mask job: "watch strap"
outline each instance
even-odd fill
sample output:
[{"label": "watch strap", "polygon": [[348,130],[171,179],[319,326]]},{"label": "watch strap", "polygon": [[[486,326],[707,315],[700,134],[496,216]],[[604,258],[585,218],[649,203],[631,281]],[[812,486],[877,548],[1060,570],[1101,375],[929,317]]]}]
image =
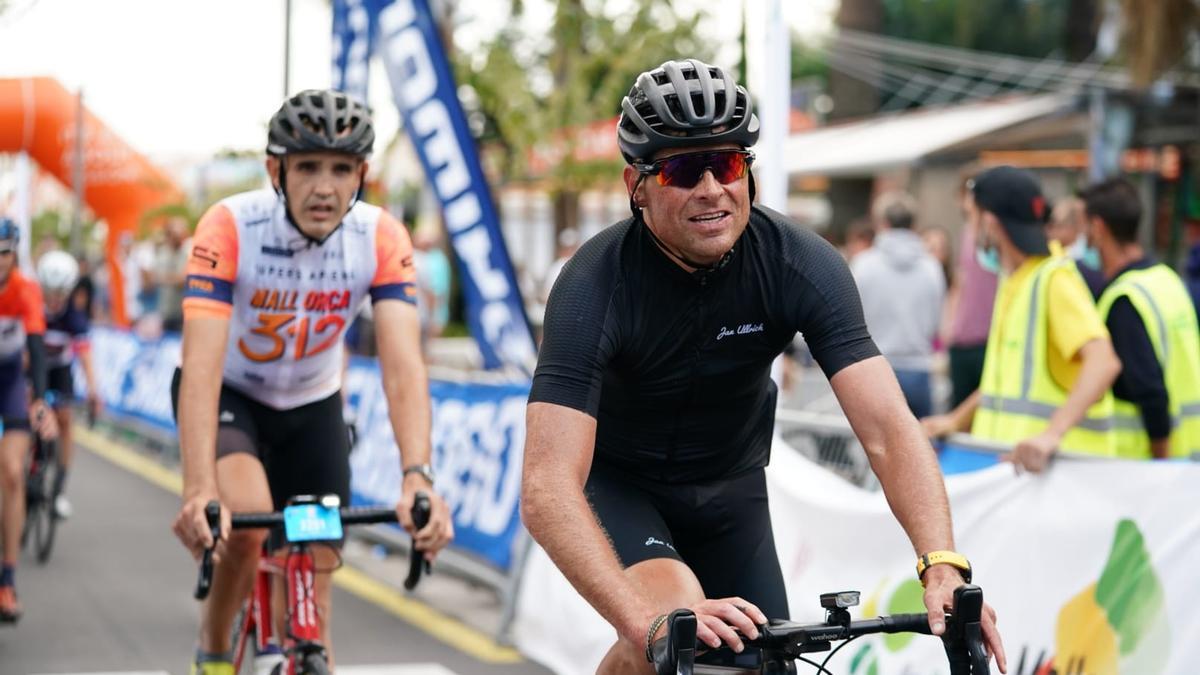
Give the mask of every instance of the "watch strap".
[{"label": "watch strap", "polygon": [[930,552],[922,555],[918,558],[916,569],[918,576],[924,585],[923,573],[931,566],[937,564],[948,564],[960,570],[965,581],[970,584],[972,576],[972,568],[966,557],[954,551],[942,550]]}]

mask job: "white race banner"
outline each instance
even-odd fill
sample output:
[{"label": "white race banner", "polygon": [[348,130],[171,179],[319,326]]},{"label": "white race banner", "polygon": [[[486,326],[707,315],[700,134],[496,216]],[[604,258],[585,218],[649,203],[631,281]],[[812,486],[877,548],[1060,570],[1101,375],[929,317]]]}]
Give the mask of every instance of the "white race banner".
[{"label": "white race banner", "polygon": [[[1101,675],[1193,675],[1200,663],[1200,463],[1061,460],[1041,476],[1016,476],[1007,465],[947,478],[958,548],[972,560],[976,580],[997,612],[1012,675],[1081,673]],[[880,493],[863,492],[808,461],[777,439],[768,476],[773,525],[794,621],[821,621],[820,592],[859,589],[863,601],[854,617],[924,611],[911,546]],[[560,673],[592,673],[616,634],[574,591],[539,548],[525,570],[514,634],[521,650]],[[924,636],[895,635],[863,638],[847,646],[830,661],[831,672],[854,675],[931,675],[948,671],[939,640]]]}]

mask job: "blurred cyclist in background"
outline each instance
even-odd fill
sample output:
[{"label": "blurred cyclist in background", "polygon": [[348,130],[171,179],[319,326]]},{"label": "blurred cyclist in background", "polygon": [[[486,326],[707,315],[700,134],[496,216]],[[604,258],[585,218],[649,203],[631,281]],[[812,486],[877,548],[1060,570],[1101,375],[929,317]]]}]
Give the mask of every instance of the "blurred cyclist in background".
[{"label": "blurred cyclist in background", "polygon": [[84,376],[87,391],[86,398],[89,419],[94,419],[99,412],[101,405],[91,357],[89,336],[90,322],[84,310],[70,300],[79,278],[79,267],[73,255],[61,250],[53,250],[46,253],[39,259],[36,267],[37,277],[45,299],[47,370],[47,386],[52,395],[48,398],[54,410],[60,437],[58,456],[59,467],[54,488],[55,500],[55,514],[62,519],[71,516],[71,505],[65,494],[66,477],[72,464],[73,452],[71,429],[74,394],[74,378],[72,366],[77,356]]},{"label": "blurred cyclist in background", "polygon": [[[9,218],[0,216],[0,413],[4,430],[0,438],[0,523],[3,531],[2,562],[0,566],[0,622],[16,622],[23,613],[15,591],[15,572],[25,515],[25,465],[31,446],[30,427],[46,440],[55,437],[57,430],[54,418],[46,404],[46,351],[43,338],[46,328],[41,292],[35,282],[22,274],[17,264],[18,226]],[[29,363],[27,380],[23,357],[27,349]],[[28,386],[32,383],[32,402]]]}]

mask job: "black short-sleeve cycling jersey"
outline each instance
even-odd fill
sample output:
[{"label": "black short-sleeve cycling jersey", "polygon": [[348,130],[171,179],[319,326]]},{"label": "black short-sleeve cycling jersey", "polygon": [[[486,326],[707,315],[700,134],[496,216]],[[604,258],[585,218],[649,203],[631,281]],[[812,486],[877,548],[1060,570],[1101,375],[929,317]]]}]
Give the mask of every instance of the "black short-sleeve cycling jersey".
[{"label": "black short-sleeve cycling jersey", "polygon": [[765,465],[769,458],[776,392],[769,376],[771,364],[799,330],[828,378],[848,365],[879,354],[867,331],[857,290],[847,266],[835,249],[817,235],[790,222],[774,211],[754,206],[749,224],[720,269],[690,273],[677,266],[654,244],[640,218],[620,222],[588,241],[564,268],[551,293],[545,315],[544,336],[529,401],[548,402],[583,411],[597,419],[595,461],[663,482],[687,482],[725,476]]}]

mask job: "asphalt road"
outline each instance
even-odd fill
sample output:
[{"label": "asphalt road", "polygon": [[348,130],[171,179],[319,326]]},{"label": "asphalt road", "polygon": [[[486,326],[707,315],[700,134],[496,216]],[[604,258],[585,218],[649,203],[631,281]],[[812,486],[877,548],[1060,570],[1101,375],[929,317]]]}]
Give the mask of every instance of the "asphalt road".
[{"label": "asphalt road", "polygon": [[[26,614],[16,626],[0,626],[0,675],[126,673],[186,675],[196,636],[198,607],[191,597],[197,567],[168,530],[178,503],[177,496],[87,451],[80,450],[69,488],[75,515],[62,525],[53,558],[41,567],[28,552],[22,556],[15,579]],[[501,664],[485,662],[453,648],[399,617],[382,602],[369,601],[339,588],[335,590],[334,632],[340,673],[347,675],[437,675],[549,673],[531,662]]]}]

